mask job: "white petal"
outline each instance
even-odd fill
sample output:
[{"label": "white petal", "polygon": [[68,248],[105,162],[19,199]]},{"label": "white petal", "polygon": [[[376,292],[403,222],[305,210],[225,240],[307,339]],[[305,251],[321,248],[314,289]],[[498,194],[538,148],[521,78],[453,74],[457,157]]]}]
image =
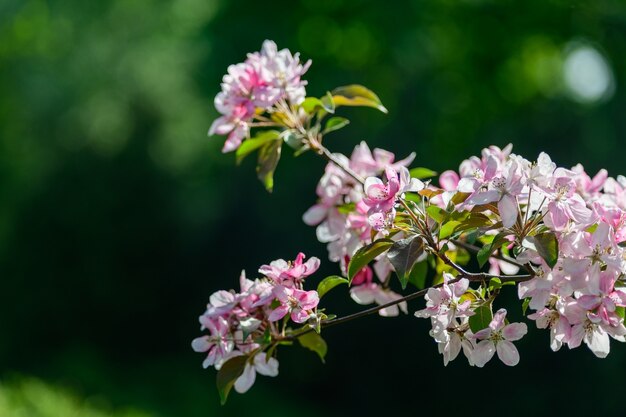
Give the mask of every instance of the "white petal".
[{"label": "white petal", "polygon": [[601,329],[602,328],[597,328],[595,331],[587,332],[584,339],[586,344],[589,348],[597,357],[601,358],[605,358],[609,354],[610,348],[610,340],[608,334]]},{"label": "white petal", "polygon": [[489,340],[483,340],[477,344],[475,348],[472,353],[472,359],[475,365],[479,367],[483,367],[493,356],[496,350],[496,348],[493,342]]},{"label": "white petal", "polygon": [[271,357],[267,361],[266,353],[262,352],[255,356],[254,361],[254,365],[256,370],[259,374],[267,376],[274,377],[278,375],[278,369],[279,363],[276,358]]},{"label": "white petal", "polygon": [[255,368],[248,363],[247,362],[244,371],[240,377],[236,381],[234,385],[235,390],[239,393],[243,393],[247,392],[254,383],[255,382],[256,374]]}]

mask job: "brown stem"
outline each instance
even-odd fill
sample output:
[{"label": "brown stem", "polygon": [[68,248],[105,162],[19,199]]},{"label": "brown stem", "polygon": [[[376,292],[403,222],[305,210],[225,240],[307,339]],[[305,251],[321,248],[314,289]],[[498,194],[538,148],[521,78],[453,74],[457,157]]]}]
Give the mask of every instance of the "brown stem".
[{"label": "brown stem", "polygon": [[[456,240],[450,240],[450,242],[457,246],[461,247],[469,251],[476,253],[480,252],[480,248],[462,241]],[[498,259],[519,267],[524,268],[525,266],[517,262],[513,259],[505,256],[504,255],[492,254],[490,257]]]}]

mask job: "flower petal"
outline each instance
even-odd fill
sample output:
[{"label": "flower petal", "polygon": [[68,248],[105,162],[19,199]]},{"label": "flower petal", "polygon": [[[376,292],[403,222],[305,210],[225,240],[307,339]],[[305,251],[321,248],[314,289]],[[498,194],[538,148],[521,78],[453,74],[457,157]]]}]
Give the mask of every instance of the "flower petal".
[{"label": "flower petal", "polygon": [[497,347],[497,353],[500,360],[506,365],[510,366],[514,366],[518,364],[520,359],[518,351],[516,347],[510,342],[505,340],[498,342]]}]

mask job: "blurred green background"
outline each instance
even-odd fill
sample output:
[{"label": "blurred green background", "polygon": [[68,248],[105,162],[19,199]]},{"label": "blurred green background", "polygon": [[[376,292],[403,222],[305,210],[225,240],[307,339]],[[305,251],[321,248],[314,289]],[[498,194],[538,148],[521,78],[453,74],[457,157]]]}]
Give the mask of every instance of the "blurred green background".
[{"label": "blurred green background", "polygon": [[[326,260],[326,248],[315,241],[315,231],[301,223],[301,214],[315,201],[314,189],[325,163],[308,154],[296,159],[286,152],[277,170],[275,192],[269,196],[255,178],[252,158],[237,169],[233,155],[221,155],[222,137],[207,138],[206,132],[216,114],[212,102],[228,65],[243,60],[246,52],[258,50],[266,38],[314,60],[307,76],[309,93],[318,96],[338,85],[361,83],[376,91],[390,111],[387,116],[370,109],[342,109],[353,124],[329,138],[328,147],[348,153],[360,139],[403,156],[415,149],[418,165],[440,170],[452,168],[487,145],[514,143],[515,151],[531,159],[545,150],[563,167],[582,162],[591,174],[605,166],[613,176],[626,171],[622,158],[626,133],[626,3],[622,1],[475,0],[401,1],[312,0],[267,2],[226,0],[148,0],[86,1],[1,0],[0,15],[0,417],[107,416],[128,417],[397,415],[461,411],[468,415],[524,415],[555,409],[561,413],[614,412],[624,408],[620,397],[626,365],[626,346],[614,342],[610,358],[598,360],[585,348],[550,352],[547,332],[533,330],[519,345],[523,360],[512,370],[495,361],[482,370],[470,368],[462,359],[445,368],[428,333],[428,322],[408,316],[393,320],[371,317],[325,333],[330,349],[325,366],[310,352],[296,347],[280,352],[281,374],[275,379],[261,377],[246,396],[232,395],[226,407],[219,407],[213,372],[201,369],[202,355],[190,351],[190,340],[200,334],[197,320],[213,290],[235,287],[242,267],[251,274],[260,265],[276,258],[293,259],[299,250]],[[357,310],[343,288],[327,296],[332,311],[342,314]],[[510,290],[508,307],[515,318],[522,314]],[[337,266],[325,261],[319,278],[337,272]]]}]

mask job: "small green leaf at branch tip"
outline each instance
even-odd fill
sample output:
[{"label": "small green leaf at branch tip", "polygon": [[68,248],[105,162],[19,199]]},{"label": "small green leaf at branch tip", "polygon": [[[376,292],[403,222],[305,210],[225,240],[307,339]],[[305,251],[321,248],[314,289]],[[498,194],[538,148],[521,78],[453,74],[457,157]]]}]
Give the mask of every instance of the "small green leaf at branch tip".
[{"label": "small green leaf at branch tip", "polygon": [[319,109],[323,109],[323,104],[321,100],[315,97],[307,97],[300,105],[303,110],[308,114],[312,114]]},{"label": "small green leaf at branch tip", "polygon": [[530,298],[526,298],[523,300],[522,307],[522,314],[525,316],[531,300]]},{"label": "small green leaf at branch tip", "polygon": [[259,151],[257,169],[257,175],[259,179],[264,185],[267,191],[272,192],[274,183],[273,176],[281,155],[282,141],[270,141],[263,146]]},{"label": "small green leaf at branch tip", "polygon": [[325,361],[325,357],[327,353],[327,345],[323,338],[318,333],[314,332],[308,332],[298,337],[299,343],[304,347],[316,353],[320,358],[323,364]]},{"label": "small green leaf at branch tip", "polygon": [[318,284],[317,291],[319,298],[321,298],[332,289],[337,286],[343,284],[347,284],[350,282],[346,278],[339,276],[333,275],[335,276],[329,276],[325,278]]},{"label": "small green leaf at branch tip", "polygon": [[322,134],[326,134],[340,129],[348,125],[351,122],[347,119],[342,117],[335,116],[337,117],[333,117],[329,118],[322,133]]},{"label": "small green leaf at branch tip", "polygon": [[428,168],[422,167],[417,167],[410,170],[410,175],[412,178],[423,179],[434,177],[438,173]]},{"label": "small green leaf at branch tip", "polygon": [[400,281],[402,288],[405,289],[409,279],[409,275],[415,264],[422,256],[424,253],[424,243],[421,237],[417,236],[411,236],[411,237],[397,241],[393,244],[387,253],[387,258],[393,266]]},{"label": "small green leaf at branch tip", "polygon": [[255,136],[250,138],[242,142],[242,143],[236,152],[236,163],[239,165],[243,160],[247,156],[251,153],[260,148],[269,142],[274,140],[278,140],[280,132],[273,130],[268,130],[260,132]]},{"label": "small green leaf at branch tip", "polygon": [[488,327],[493,317],[490,304],[484,304],[476,309],[474,315],[469,317],[469,323],[471,331],[475,333]]},{"label": "small green leaf at branch tip", "polygon": [[327,113],[334,114],[336,106],[336,104],[334,100],[334,98],[330,92],[327,92],[325,96],[323,96],[320,100],[321,103],[323,108]]},{"label": "small green leaf at branch tip", "polygon": [[378,256],[388,250],[395,242],[390,239],[379,239],[359,249],[350,260],[348,267],[348,277],[350,284],[356,274]]},{"label": "small green leaf at branch tip", "polygon": [[378,96],[372,91],[361,85],[354,84],[352,85],[342,86],[337,88],[332,91],[332,96],[335,106],[362,106],[375,108],[384,113],[389,112],[382,104]]},{"label": "small green leaf at branch tip", "polygon": [[229,393],[237,379],[243,374],[246,363],[250,357],[242,355],[231,358],[225,362],[217,373],[216,382],[222,406],[226,403]]}]

